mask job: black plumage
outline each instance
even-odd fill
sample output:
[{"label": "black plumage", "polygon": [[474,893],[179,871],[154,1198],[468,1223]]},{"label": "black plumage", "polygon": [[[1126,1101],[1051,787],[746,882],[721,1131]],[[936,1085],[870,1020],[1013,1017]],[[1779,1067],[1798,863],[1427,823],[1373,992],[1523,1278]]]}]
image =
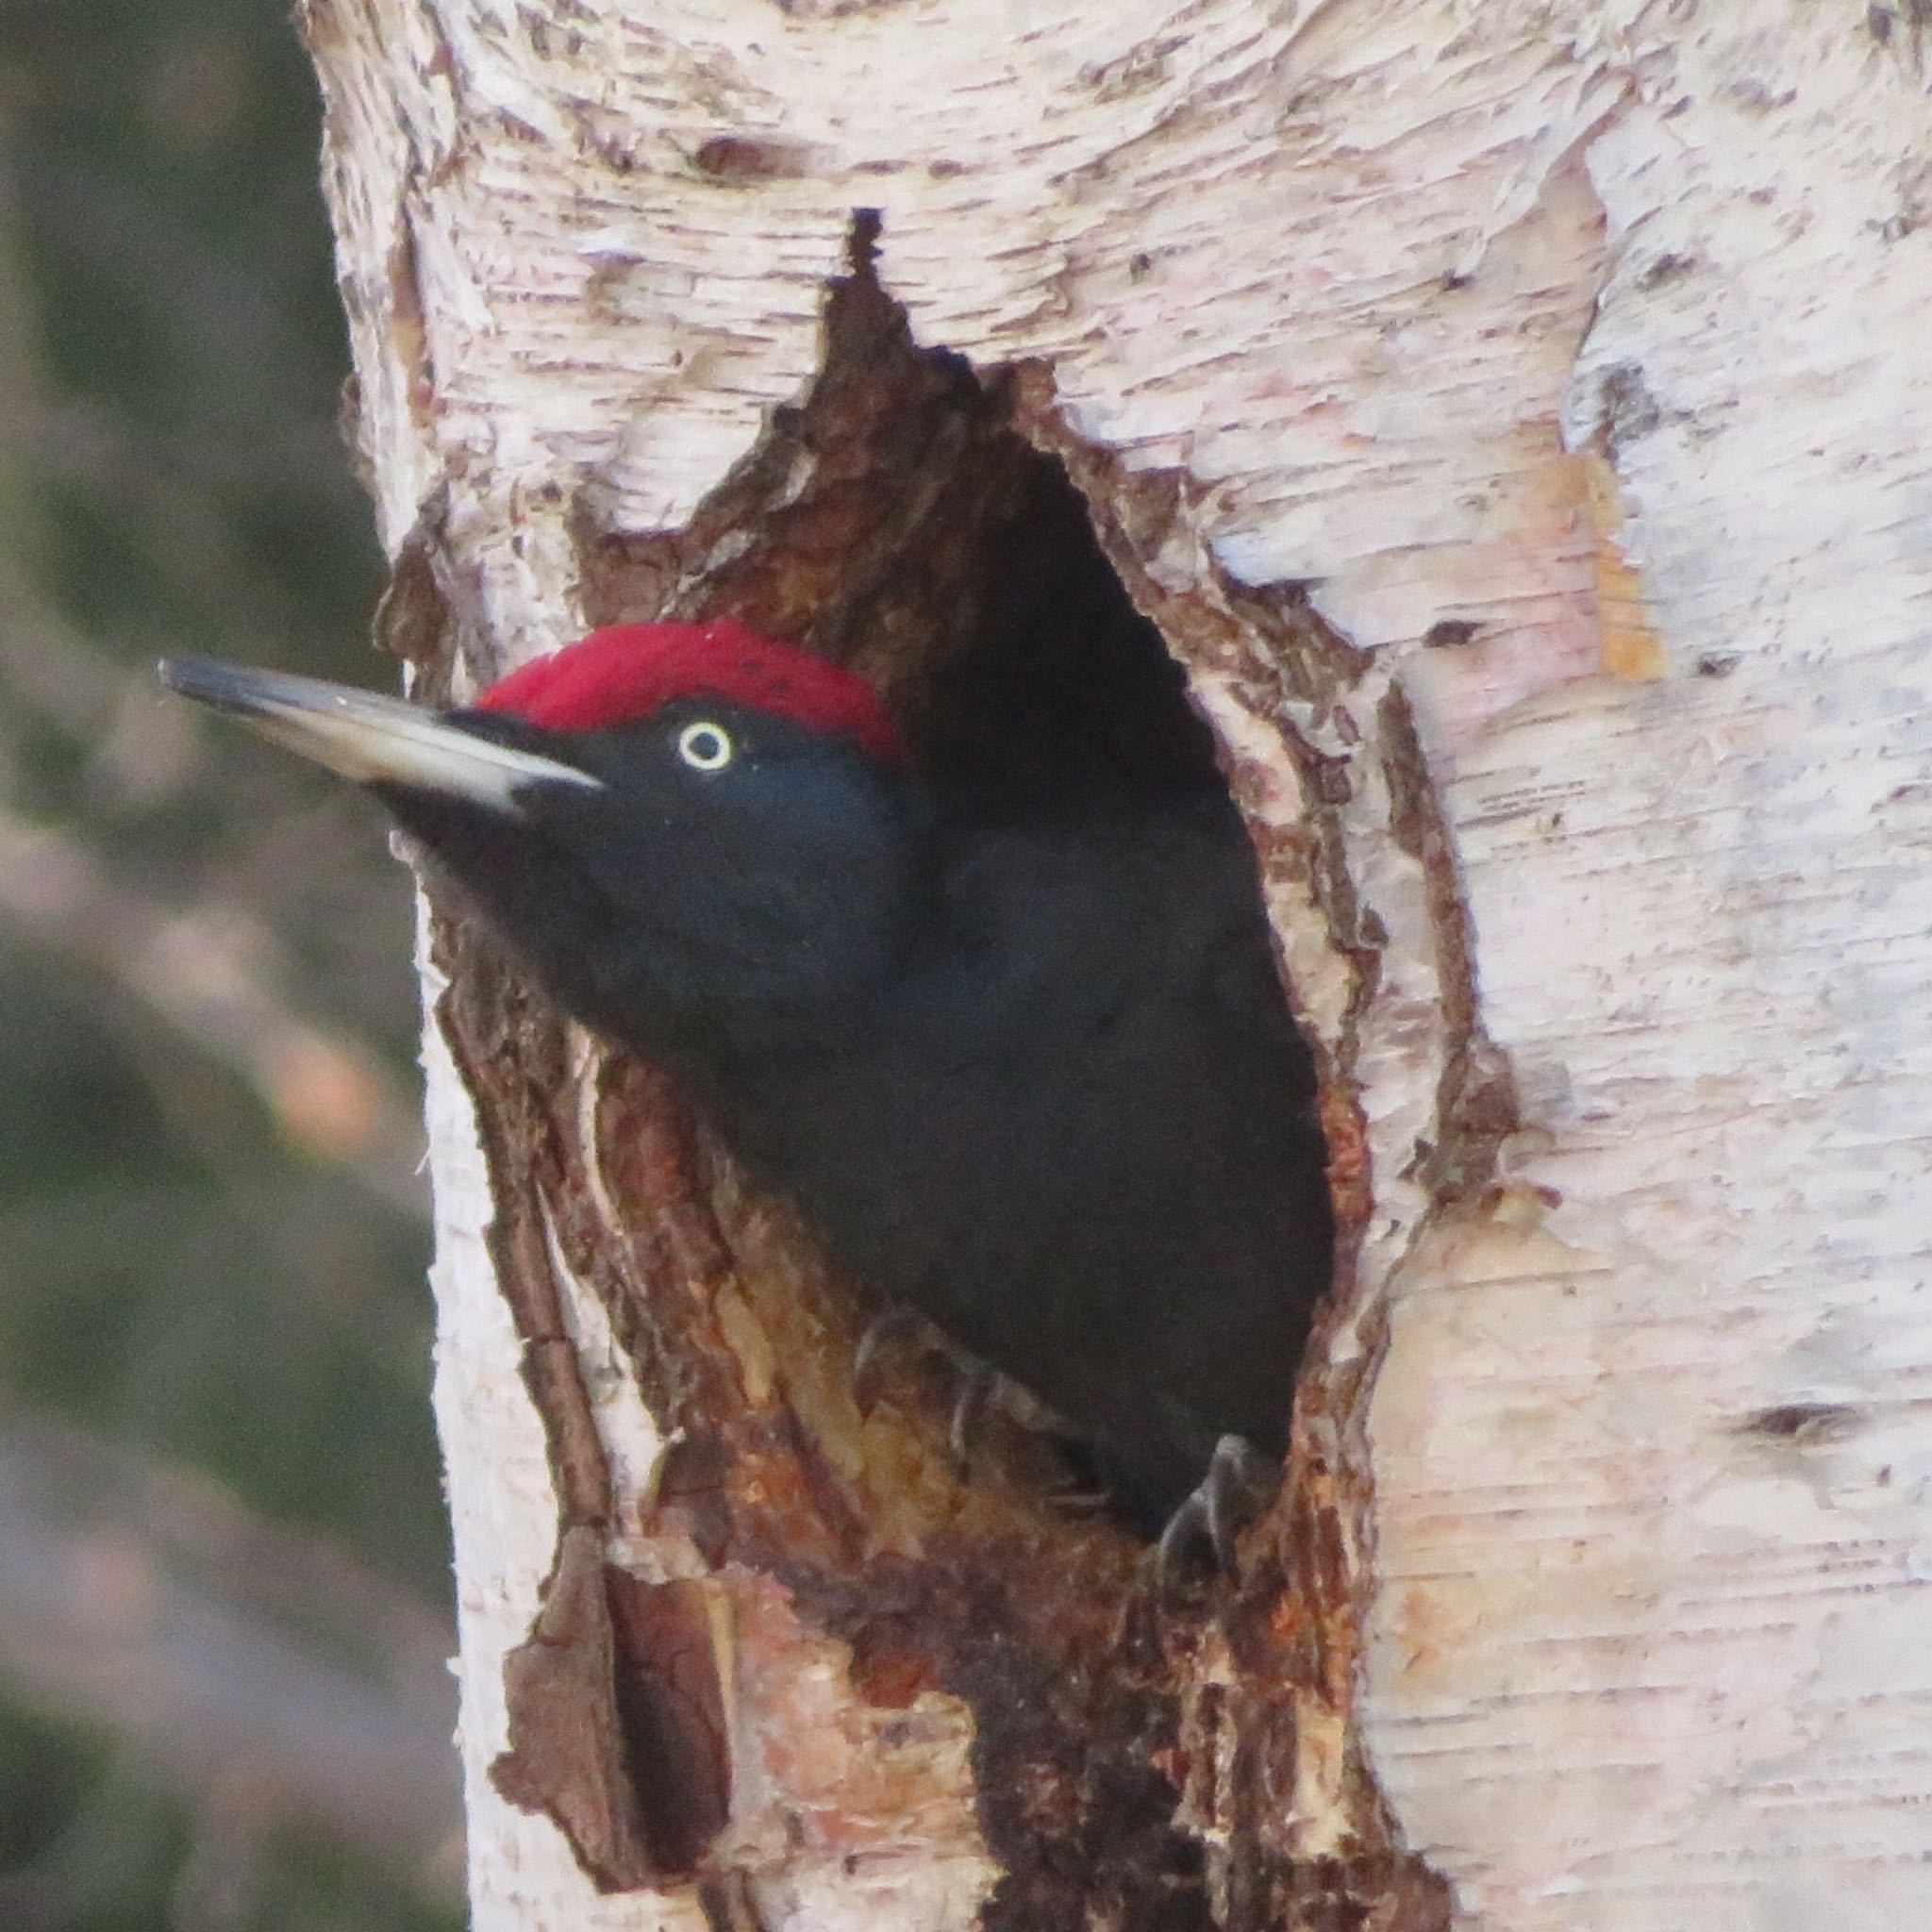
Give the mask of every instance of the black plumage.
[{"label": "black plumage", "polygon": [[[448,730],[595,780],[537,774],[502,796],[358,770],[448,879],[569,1012],[670,1071],[755,1177],[792,1197],[841,1263],[878,1298],[926,1314],[967,1349],[1030,1388],[1084,1437],[1124,1509],[1157,1527],[1197,1484],[1224,1434],[1277,1455],[1285,1445],[1294,1368],[1330,1267],[1332,1231],[1311,1061],[1278,985],[1249,841],[1218,784],[929,787],[874,739],[699,689],[658,698],[640,715],[587,729],[533,723],[511,705],[445,714]],[[257,711],[226,673],[192,666],[174,681],[229,708]],[[285,710],[275,733],[305,749]]]}]

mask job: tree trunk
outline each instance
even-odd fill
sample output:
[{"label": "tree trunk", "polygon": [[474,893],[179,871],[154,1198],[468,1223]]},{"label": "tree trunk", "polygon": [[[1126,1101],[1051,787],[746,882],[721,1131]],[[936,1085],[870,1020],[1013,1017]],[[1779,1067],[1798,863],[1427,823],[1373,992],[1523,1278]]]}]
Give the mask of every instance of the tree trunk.
[{"label": "tree trunk", "polygon": [[381,629],[438,696],[610,619],[727,610],[861,667],[908,708],[960,654],[1016,540],[1036,532],[1042,636],[1066,632],[1093,544],[1055,517],[1070,478],[1105,560],[1188,668],[1255,833],[1296,1008],[1320,1049],[1344,1255],[1299,1402],[1290,1485],[1230,1583],[1160,1604],[1127,1537],[1041,1505],[1019,1447],[965,1484],[950,1469],[937,1393],[910,1366],[861,1418],[846,1373],[863,1312],[651,1074],[559,1024],[461,929],[425,924],[442,1423],[456,1523],[474,1891],[478,1927],[1338,1927],[1740,1932],[1932,1923],[1932,1540],[1926,1094],[1932,820],[1932,227],[1923,8],[1620,0],[1184,5],[558,0],[306,0],[358,379],[358,432],[397,576]]}]

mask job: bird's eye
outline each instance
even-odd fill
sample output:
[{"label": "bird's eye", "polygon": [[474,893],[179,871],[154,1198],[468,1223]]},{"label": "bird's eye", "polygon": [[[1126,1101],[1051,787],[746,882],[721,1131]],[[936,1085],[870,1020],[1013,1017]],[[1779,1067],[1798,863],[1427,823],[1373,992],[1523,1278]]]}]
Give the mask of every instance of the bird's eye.
[{"label": "bird's eye", "polygon": [[730,764],[736,753],[731,736],[721,725],[709,721],[701,720],[686,725],[676,739],[676,749],[681,759],[694,770],[705,773],[716,773]]}]

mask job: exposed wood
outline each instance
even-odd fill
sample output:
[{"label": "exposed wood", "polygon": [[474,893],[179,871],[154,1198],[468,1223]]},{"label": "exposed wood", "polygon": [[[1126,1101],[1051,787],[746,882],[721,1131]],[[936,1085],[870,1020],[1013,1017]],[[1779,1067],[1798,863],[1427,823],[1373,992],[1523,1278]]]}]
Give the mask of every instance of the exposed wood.
[{"label": "exposed wood", "polygon": [[[861,1421],[839,1377],[855,1312],[652,1080],[558,1031],[461,936],[436,941],[429,1060],[441,1244],[441,1414],[456,1508],[477,1925],[894,1927],[1442,1923],[1509,1932],[1906,1926],[1932,1916],[1932,1694],[1926,1093],[1932,724],[1927,28],[1915,8],[1607,0],[977,5],[308,0],[368,458],[385,541],[411,563],[393,623],[431,690],[457,689],[610,615],[731,608],[861,664],[908,704],[945,652],[1018,437],[1062,458],[1119,575],[1190,666],[1256,833],[1297,1001],[1323,1045],[1351,1267],[1298,1426],[1297,1482],[1235,1591],[1157,1616],[1122,1537],[1042,1511],[1021,1466],[960,1487],[916,1387]],[[602,1637],[652,1601],[704,1662],[633,1690],[728,1787],[723,1807],[562,1833],[552,1819],[639,1745],[611,1731],[512,1807],[488,1775],[517,1733],[504,1688],[564,1550],[602,1552]],[[900,304],[916,345],[966,357],[985,389],[892,341]]]}]

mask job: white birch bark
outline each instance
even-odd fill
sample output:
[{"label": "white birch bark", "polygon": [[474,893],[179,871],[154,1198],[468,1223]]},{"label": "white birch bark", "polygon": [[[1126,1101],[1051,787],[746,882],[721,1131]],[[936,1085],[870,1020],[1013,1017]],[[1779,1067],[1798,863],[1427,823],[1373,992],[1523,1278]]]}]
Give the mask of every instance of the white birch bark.
[{"label": "white birch bark", "polygon": [[[1355,1115],[1361,1248],[1332,1352],[1340,1373],[1388,1334],[1358,1454],[1366,1644],[1348,1712],[1400,1840],[1448,1881],[1457,1924],[1491,1932],[1768,1932],[1932,1924],[1932,27],[1913,7],[1617,0],[831,4],[307,0],[302,18],[328,101],[327,167],[379,521],[392,553],[441,491],[440,557],[472,634],[503,664],[573,636],[586,618],[570,512],[589,499],[617,533],[679,531],[817,369],[821,290],[841,268],[854,208],[880,210],[877,275],[924,345],[1051,373],[1027,428],[1066,447],[1133,586],[1184,652],[1261,830],[1324,807],[1358,920],[1342,933],[1299,843],[1262,840],[1285,956]],[[966,1926],[995,1875],[972,1804],[967,1711],[938,1690],[890,1715],[861,1707],[833,1641],[770,1588],[741,1582],[731,1845],[763,1924],[797,1927]],[[503,1657],[526,1637],[555,1547],[558,1502],[481,1233],[495,1211],[461,1083],[432,1046],[441,1419],[456,1517],[476,1924],[483,1929],[697,1924],[688,1891],[593,1893],[553,1824],[509,1807],[483,1774],[505,1742]],[[1296,583],[1366,666],[1323,691],[1274,685],[1240,587]],[[635,1499],[652,1465],[652,1423],[588,1293],[569,1303],[616,1490]],[[1290,1835],[1307,1855],[1337,1849],[1337,1747],[1308,1710]],[[1441,1172],[1442,1098],[1462,1069],[1516,1103],[1475,1109],[1459,1191]],[[642,1574],[702,1574],[692,1550],[635,1535],[618,1554]],[[1158,530],[1123,506],[1159,475],[1179,508]]]}]

